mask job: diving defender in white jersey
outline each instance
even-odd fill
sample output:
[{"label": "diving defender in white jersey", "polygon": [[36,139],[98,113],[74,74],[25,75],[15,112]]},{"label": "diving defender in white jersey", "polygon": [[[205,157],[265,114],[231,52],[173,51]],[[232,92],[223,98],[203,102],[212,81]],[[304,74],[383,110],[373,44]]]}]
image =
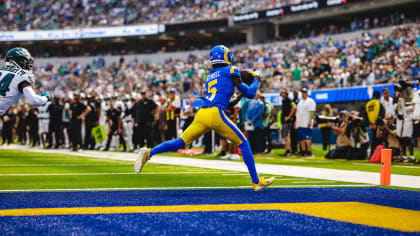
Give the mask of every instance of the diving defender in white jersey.
[{"label": "diving defender in white jersey", "polygon": [[0,67],[0,114],[6,112],[10,106],[16,103],[24,95],[28,103],[33,106],[42,106],[53,99],[53,94],[48,92],[40,94],[42,96],[36,95],[32,87],[34,84],[34,78],[32,71],[34,60],[29,52],[23,48],[17,47],[8,51],[5,58],[5,67]]}]

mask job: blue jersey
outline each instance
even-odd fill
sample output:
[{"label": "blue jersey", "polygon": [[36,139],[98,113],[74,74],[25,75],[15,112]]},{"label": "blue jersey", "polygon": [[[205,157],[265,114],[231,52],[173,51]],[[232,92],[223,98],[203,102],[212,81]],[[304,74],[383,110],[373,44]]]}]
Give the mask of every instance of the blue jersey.
[{"label": "blue jersey", "polygon": [[206,95],[202,106],[203,108],[214,107],[218,107],[226,111],[231,97],[235,89],[235,86],[231,77],[233,75],[237,75],[240,79],[240,73],[237,67],[231,66],[227,66],[225,67],[221,67],[213,69],[210,74],[206,79],[205,86]]}]

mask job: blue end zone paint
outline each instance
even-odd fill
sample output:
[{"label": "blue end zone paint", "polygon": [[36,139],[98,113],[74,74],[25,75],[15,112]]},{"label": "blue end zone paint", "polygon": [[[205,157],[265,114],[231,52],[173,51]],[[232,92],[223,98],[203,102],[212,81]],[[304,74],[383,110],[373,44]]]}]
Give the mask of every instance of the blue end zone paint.
[{"label": "blue end zone paint", "polygon": [[[201,235],[205,234],[240,235],[355,235],[403,235],[404,233],[396,231],[342,222],[280,211],[249,211],[245,212],[221,212],[167,213],[125,214],[100,215],[62,216],[6,217],[0,218],[0,231],[1,235],[32,234],[71,235],[87,235],[110,234],[133,235],[143,234],[152,235]],[[420,233],[408,233],[405,235],[419,235]]]},{"label": "blue end zone paint", "polygon": [[[179,235],[219,234],[228,235],[300,235],[305,234],[314,235],[420,235],[420,233],[406,233],[373,227],[342,222],[280,211],[238,211],[236,212],[203,212],[181,213],[160,213],[91,215],[44,216],[0,217],[0,235],[33,234],[74,235],[118,234]],[[56,207],[120,206],[151,205],[207,204],[297,202],[356,201],[416,210],[420,210],[420,192],[369,187],[365,188],[281,189],[268,189],[263,192],[255,193],[251,190],[184,190],[150,191],[78,192],[11,193],[0,193],[0,209],[25,208]]]},{"label": "blue end zone paint", "polygon": [[283,189],[269,188],[262,192],[256,193],[249,189],[204,190],[173,190],[151,191],[113,191],[109,192],[105,191],[91,192],[43,192],[21,193],[0,193],[0,209],[35,208],[78,207],[109,206],[136,206],[159,205],[180,205],[203,204],[256,203],[311,202],[329,202],[356,201],[394,207],[416,210],[420,210],[420,192],[370,187],[365,187],[361,188],[299,188]]}]

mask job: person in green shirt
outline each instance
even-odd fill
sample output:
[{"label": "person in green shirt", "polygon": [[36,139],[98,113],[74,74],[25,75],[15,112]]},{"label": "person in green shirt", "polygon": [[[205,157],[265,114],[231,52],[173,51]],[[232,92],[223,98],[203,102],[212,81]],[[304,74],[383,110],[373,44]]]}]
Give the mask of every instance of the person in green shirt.
[{"label": "person in green shirt", "polygon": [[292,73],[293,83],[293,87],[298,88],[300,88],[301,84],[301,76],[302,70],[303,70],[299,64],[297,64],[295,69],[293,69],[291,73]]}]

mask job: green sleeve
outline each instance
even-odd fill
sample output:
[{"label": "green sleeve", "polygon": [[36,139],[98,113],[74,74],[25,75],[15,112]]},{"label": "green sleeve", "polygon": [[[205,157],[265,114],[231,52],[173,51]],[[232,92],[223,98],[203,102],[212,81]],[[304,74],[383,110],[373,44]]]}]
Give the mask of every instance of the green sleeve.
[{"label": "green sleeve", "polygon": [[281,126],[281,120],[282,110],[279,110],[278,114],[277,115],[277,127],[280,128]]}]

